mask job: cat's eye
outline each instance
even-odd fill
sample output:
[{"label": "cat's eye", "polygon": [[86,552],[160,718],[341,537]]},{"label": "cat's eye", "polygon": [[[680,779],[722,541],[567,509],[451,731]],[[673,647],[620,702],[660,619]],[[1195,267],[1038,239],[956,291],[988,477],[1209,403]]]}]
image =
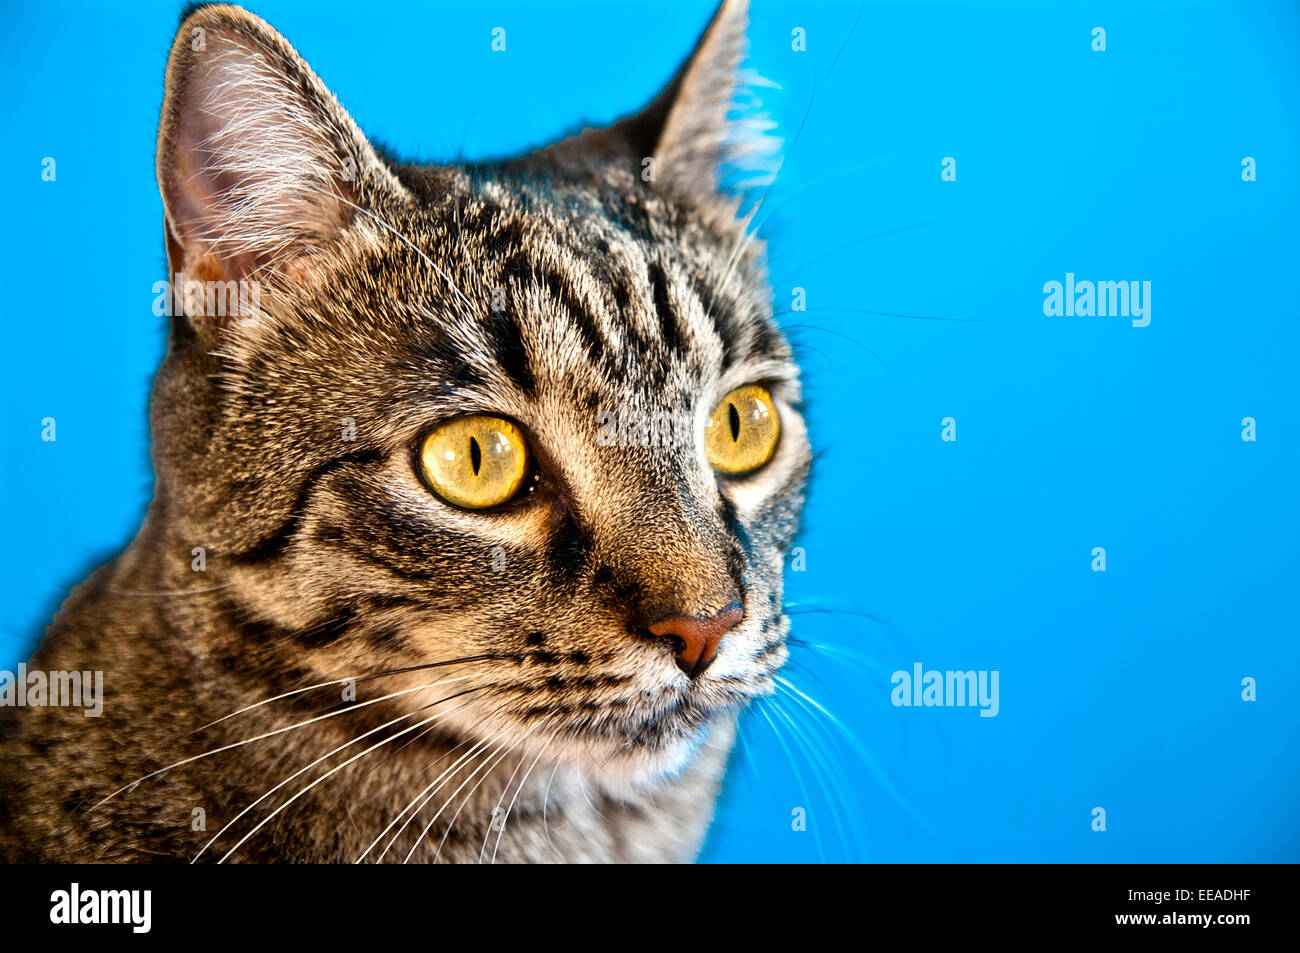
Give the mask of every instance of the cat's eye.
[{"label": "cat's eye", "polygon": [[712,413],[706,425],[705,444],[709,462],[718,471],[732,475],[744,474],[762,467],[773,456],[780,433],[780,420],[774,400],[766,389],[757,385],[745,385],[728,393]]},{"label": "cat's eye", "polygon": [[493,416],[477,415],[458,418],[441,425],[425,437],[419,451],[418,466],[427,485],[447,502],[467,509],[482,509],[499,505],[515,497],[524,486],[530,469],[528,445],[520,429],[509,421]]}]

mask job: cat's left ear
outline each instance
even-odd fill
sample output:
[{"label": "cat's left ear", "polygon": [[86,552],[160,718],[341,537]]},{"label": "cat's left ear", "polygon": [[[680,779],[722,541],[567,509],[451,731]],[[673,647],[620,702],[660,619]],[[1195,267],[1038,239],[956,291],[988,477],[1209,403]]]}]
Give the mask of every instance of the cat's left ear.
[{"label": "cat's left ear", "polygon": [[756,75],[742,73],[742,65],[747,53],[748,0],[724,0],[692,52],[665,90],[643,112],[625,122],[626,133],[635,151],[654,161],[651,175],[642,174],[657,187],[693,205],[710,204],[731,189],[724,189],[724,172],[738,173],[742,187],[764,184],[770,177],[773,158],[781,142],[770,134],[775,125],[758,111],[754,89],[761,84]]},{"label": "cat's left ear", "polygon": [[157,150],[157,175],[166,215],[168,250],[172,268],[189,279],[230,281],[282,277],[315,252],[339,238],[358,216],[410,198],[333,95],[288,42],[265,21],[235,6],[212,5],[197,8],[180,26],[168,63]]}]

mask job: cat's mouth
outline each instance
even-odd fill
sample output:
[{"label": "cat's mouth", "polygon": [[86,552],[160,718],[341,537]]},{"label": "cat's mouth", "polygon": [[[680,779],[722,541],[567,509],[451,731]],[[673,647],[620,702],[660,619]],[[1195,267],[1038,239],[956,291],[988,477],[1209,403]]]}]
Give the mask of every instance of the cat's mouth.
[{"label": "cat's mouth", "polygon": [[724,639],[712,664],[692,674],[683,671],[661,643],[629,643],[627,650],[602,655],[574,640],[568,648],[537,638],[523,653],[482,655],[471,670],[452,669],[445,686],[404,697],[405,707],[414,706],[423,716],[450,693],[454,710],[438,722],[440,731],[469,744],[516,745],[523,751],[535,751],[541,760],[553,759],[623,780],[647,781],[670,774],[685,765],[715,731],[731,722],[751,703],[775,692],[775,676],[785,661],[788,618],[777,612],[768,618],[746,620]]},{"label": "cat's mouth", "polygon": [[559,737],[567,737],[591,753],[594,760],[608,768],[616,762],[635,763],[653,775],[671,772],[684,763],[718,725],[731,721],[754,701],[773,692],[775,672],[785,660],[784,642],[776,648],[765,651],[761,657],[750,659],[752,669],[742,673],[732,670],[714,675],[710,672],[690,681],[678,679],[656,691],[643,691],[634,696],[612,699],[597,718],[559,718],[554,726]]}]

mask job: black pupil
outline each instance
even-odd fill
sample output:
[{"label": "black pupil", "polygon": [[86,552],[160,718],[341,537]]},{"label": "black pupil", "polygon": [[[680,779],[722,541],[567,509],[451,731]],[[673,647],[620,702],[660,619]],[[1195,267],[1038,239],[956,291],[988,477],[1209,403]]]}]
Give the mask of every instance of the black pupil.
[{"label": "black pupil", "polygon": [[482,451],[475,437],[470,437],[470,458],[473,471],[476,476],[479,474],[482,460]]},{"label": "black pupil", "polygon": [[737,409],[733,403],[729,403],[728,409],[730,426],[733,442],[737,442],[739,437],[740,427],[740,416]]}]

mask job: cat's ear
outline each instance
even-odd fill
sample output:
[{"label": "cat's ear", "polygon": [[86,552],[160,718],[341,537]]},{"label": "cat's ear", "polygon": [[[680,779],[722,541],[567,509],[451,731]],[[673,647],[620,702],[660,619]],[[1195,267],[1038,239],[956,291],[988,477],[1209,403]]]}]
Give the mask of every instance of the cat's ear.
[{"label": "cat's ear", "polygon": [[754,88],[762,84],[757,76],[741,71],[747,51],[748,0],[724,0],[692,52],[665,90],[641,113],[630,120],[627,128],[634,147],[653,160],[653,175],[645,175],[655,186],[697,204],[717,199],[723,192],[724,167],[731,166],[732,173],[739,171],[745,186],[757,185],[770,176],[771,159],[781,143],[769,134],[774,124],[758,111]]},{"label": "cat's ear", "polygon": [[217,5],[198,8],[181,23],[168,63],[157,150],[157,175],[166,215],[171,269],[195,281],[239,281],[286,274],[297,263],[338,236],[361,210],[408,197],[346,112],[290,44],[264,21],[235,6]]}]

